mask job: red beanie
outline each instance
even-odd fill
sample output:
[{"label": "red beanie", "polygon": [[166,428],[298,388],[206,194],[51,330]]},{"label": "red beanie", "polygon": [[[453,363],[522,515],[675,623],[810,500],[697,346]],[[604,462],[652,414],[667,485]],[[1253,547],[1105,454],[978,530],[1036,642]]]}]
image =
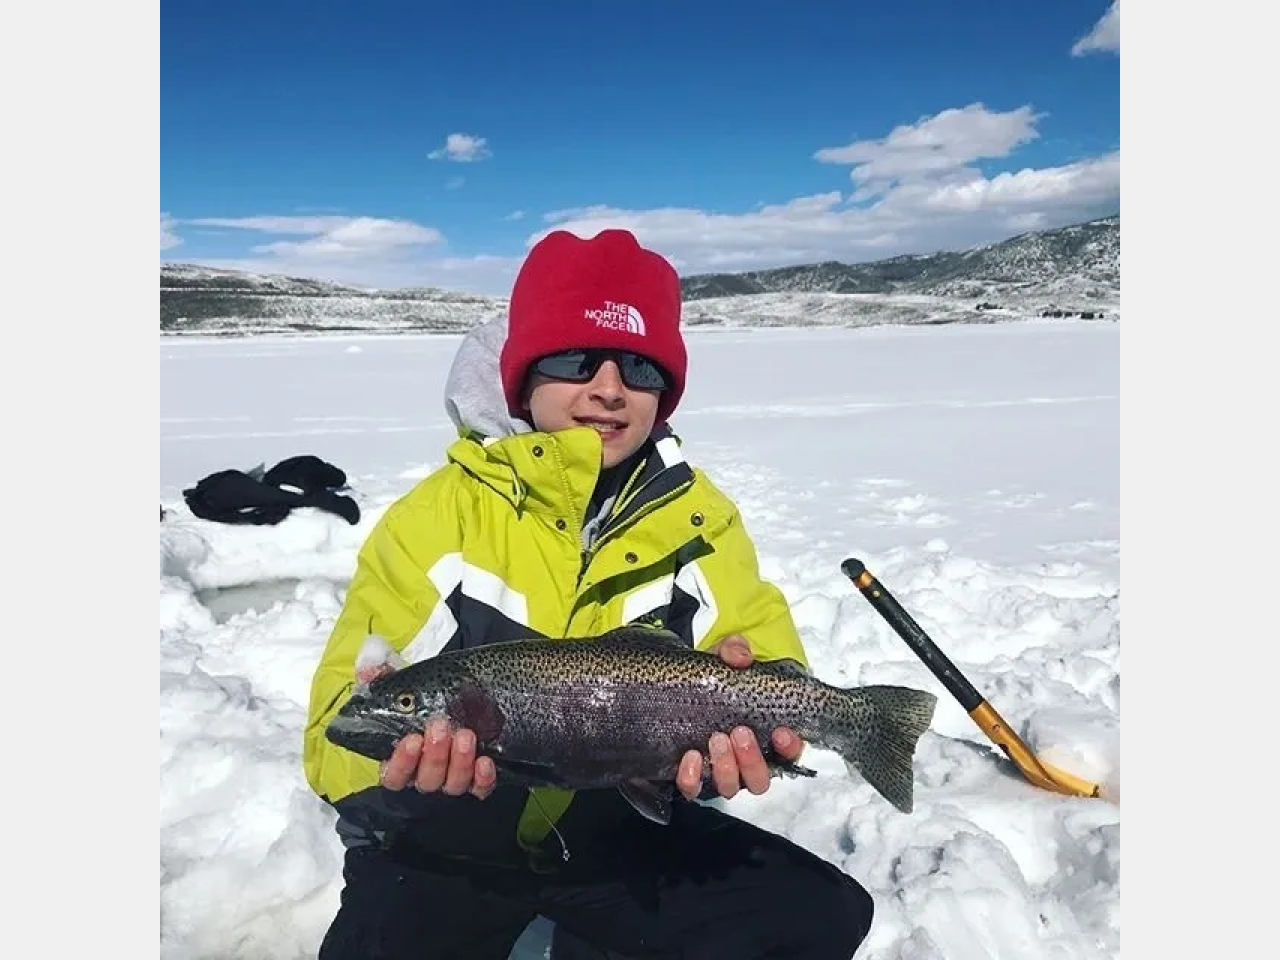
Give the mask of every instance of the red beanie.
[{"label": "red beanie", "polygon": [[588,240],[559,229],[539,241],[530,251],[517,276],[510,300],[507,338],[500,355],[501,378],[509,410],[514,416],[522,413],[521,394],[527,372],[536,359],[568,348],[612,347],[642,355],[660,365],[674,383],[660,395],[656,422],[662,423],[672,414],[683,392],[687,366],[686,349],[680,333],[681,292],[678,274],[665,258],[640,246],[635,236],[626,230],[608,229]]}]

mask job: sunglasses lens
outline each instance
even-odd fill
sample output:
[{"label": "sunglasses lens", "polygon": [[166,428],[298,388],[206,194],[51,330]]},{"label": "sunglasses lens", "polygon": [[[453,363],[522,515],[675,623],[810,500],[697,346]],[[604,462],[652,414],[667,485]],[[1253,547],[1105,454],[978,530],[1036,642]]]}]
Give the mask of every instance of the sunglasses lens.
[{"label": "sunglasses lens", "polygon": [[646,358],[633,354],[626,354],[618,358],[622,379],[629,386],[634,389],[657,390],[665,389],[667,385],[666,377],[657,366]]},{"label": "sunglasses lens", "polygon": [[594,364],[587,351],[571,350],[543,357],[536,362],[535,369],[540,373],[551,378],[579,382],[590,380],[598,366],[598,359]]},{"label": "sunglasses lens", "polygon": [[660,368],[650,360],[635,354],[620,352],[615,353],[599,350],[569,350],[540,358],[534,365],[537,372],[547,377],[574,382],[585,382],[594,377],[604,359],[612,359],[617,363],[622,381],[631,389],[662,390],[668,387],[667,378]]}]

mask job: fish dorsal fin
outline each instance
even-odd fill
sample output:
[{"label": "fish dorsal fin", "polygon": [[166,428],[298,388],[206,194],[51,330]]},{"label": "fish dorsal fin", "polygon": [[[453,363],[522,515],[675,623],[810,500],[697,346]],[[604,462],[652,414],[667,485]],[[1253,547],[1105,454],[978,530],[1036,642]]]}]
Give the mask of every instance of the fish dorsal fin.
[{"label": "fish dorsal fin", "polygon": [[804,677],[811,677],[812,675],[809,670],[796,660],[788,658],[781,658],[776,660],[766,661],[773,667]]},{"label": "fish dorsal fin", "polygon": [[601,635],[597,642],[604,644],[617,644],[633,647],[639,645],[649,645],[661,649],[689,649],[689,644],[679,635],[667,629],[634,623],[615,628]]},{"label": "fish dorsal fin", "polygon": [[639,813],[648,819],[663,826],[669,825],[672,817],[672,797],[670,791],[648,781],[636,779],[619,782],[618,790]]}]

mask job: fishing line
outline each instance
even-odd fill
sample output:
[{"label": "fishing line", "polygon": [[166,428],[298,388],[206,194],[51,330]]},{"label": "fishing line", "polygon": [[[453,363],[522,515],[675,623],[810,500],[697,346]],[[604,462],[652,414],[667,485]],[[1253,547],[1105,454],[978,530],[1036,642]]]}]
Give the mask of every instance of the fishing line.
[{"label": "fishing line", "polygon": [[537,793],[529,788],[528,792],[559,842],[562,849],[562,859],[567,862],[570,858],[570,854],[565,841],[560,831],[541,803]]}]

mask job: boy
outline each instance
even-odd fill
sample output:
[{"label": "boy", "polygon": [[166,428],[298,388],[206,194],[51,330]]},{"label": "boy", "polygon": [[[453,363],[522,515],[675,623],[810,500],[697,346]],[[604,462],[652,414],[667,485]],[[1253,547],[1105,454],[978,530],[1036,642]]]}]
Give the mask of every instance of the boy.
[{"label": "boy", "polygon": [[[658,624],[739,667],[759,659],[788,659],[808,668],[801,642],[781,592],[759,578],[755,552],[736,508],[703,474],[685,462],[667,423],[684,392],[687,358],[680,332],[681,294],[676,270],[624,230],[606,230],[588,241],[558,230],[533,246],[513,286],[507,324],[485,324],[464,338],[446,384],[446,408],[460,431],[444,465],[389,508],[363,545],[345,603],[314,676],[304,748],[305,774],[316,793],[336,808],[346,852],[342,905],[320,949],[320,959],[450,957],[505,958],[527,924],[539,914],[552,920],[555,959],[629,956],[850,958],[869,931],[873,901],[858,883],[796,845],[695,800],[767,790],[770,776],[756,739],[746,729],[713,734],[704,753],[690,750],[680,765],[675,815],[665,828],[643,818],[615,791],[526,790],[504,785],[490,758],[477,756],[475,733],[438,721],[401,741],[390,759],[378,765],[326,742],[323,728],[353,687],[362,641],[376,633],[409,663],[449,649],[530,636],[591,636],[632,621]],[[773,731],[772,748],[785,759],[796,760],[804,746],[792,731]]]}]

